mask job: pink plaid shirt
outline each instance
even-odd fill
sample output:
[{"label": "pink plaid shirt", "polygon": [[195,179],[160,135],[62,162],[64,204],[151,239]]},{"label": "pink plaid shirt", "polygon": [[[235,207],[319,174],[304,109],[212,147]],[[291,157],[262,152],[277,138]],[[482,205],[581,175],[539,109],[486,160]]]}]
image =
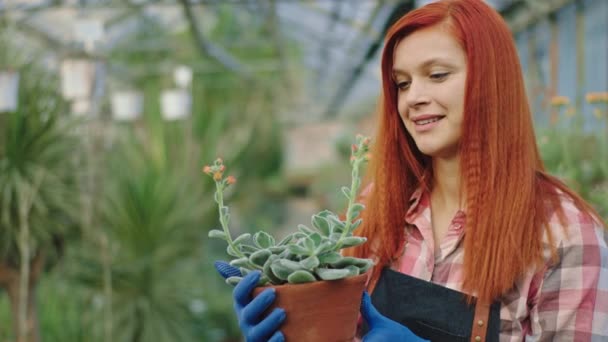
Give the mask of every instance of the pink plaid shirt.
[{"label": "pink plaid shirt", "polygon": [[[555,266],[550,263],[550,251],[548,241],[545,235],[545,256],[547,261],[543,269],[531,269],[512,289],[501,298],[500,324],[500,341],[583,341],[608,342],[608,233],[597,223],[583,217],[570,200],[563,198],[562,203],[567,221],[567,237],[556,215],[549,221],[560,260]],[[428,194],[418,190],[414,195],[405,221],[410,224],[406,229],[407,242],[402,256],[392,264],[392,268],[397,271],[456,290],[461,291],[464,249],[462,243],[465,230],[465,213],[461,211],[456,214],[438,250],[435,250],[431,222],[431,209]]]}]

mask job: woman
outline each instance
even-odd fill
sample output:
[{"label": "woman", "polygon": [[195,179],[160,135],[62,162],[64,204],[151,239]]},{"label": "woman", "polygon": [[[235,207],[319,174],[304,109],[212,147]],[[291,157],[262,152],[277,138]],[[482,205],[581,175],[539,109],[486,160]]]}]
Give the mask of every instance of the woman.
[{"label": "woman", "polygon": [[[545,172],[536,146],[532,121],[517,53],[510,31],[498,13],[480,0],[444,0],[424,6],[405,15],[388,32],[382,59],[383,95],[373,161],[368,176],[372,184],[364,198],[367,205],[358,234],[368,237],[368,243],[348,251],[348,255],[377,258],[368,287],[373,297],[364,296],[362,310],[367,326],[361,330],[364,341],[420,340],[445,341],[519,341],[523,340],[558,341],[608,341],[608,235],[603,222],[590,206],[558,180]],[[257,302],[250,302],[249,294],[255,281],[255,273],[235,289],[235,305],[243,331],[250,340],[282,340],[278,329],[285,314],[278,309],[260,323],[261,307],[274,299],[271,292]]]}]

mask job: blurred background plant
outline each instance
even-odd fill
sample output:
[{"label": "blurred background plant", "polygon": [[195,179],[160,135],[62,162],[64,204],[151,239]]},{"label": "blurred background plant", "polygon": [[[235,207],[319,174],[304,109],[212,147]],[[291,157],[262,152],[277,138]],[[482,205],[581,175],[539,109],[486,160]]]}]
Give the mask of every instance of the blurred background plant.
[{"label": "blurred background plant", "polygon": [[551,104],[558,114],[554,127],[539,129],[537,135],[542,157],[549,172],[561,178],[584,198],[592,204],[603,218],[608,218],[608,92],[587,94],[586,100],[591,106],[593,115],[584,116],[591,120],[595,130],[585,129],[583,115],[570,105],[571,101],[568,97],[560,96],[552,98]]},{"label": "blurred background plant", "polygon": [[[383,34],[394,20],[427,0],[380,1],[276,0],[197,1],[181,0],[124,1],[120,0],[0,0],[0,341],[241,341],[232,309],[230,292],[211,264],[225,256],[224,245],[209,242],[208,231],[217,227],[218,217],[212,197],[214,183],[200,172],[205,162],[222,156],[240,183],[228,192],[235,234],[265,230],[280,237],[324,208],[339,213],[344,207],[335,185],[348,183],[350,139],[355,133],[374,135],[375,103],[380,89],[378,68]],[[540,149],[548,169],[572,186],[608,220],[608,120],[606,94],[608,87],[608,2],[603,0],[489,0],[507,20],[516,40],[532,106]]]}]

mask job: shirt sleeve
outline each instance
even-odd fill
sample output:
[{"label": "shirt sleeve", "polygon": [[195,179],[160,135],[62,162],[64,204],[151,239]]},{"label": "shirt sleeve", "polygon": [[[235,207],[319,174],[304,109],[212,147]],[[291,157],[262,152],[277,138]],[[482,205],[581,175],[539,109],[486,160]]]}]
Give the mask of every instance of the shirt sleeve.
[{"label": "shirt sleeve", "polygon": [[535,303],[531,303],[530,318],[530,330],[526,340],[533,341],[589,341],[593,342],[608,341],[608,233],[605,228],[596,222],[577,214],[575,220],[571,220],[567,235],[558,240],[557,247],[558,261],[552,265],[547,267]]}]

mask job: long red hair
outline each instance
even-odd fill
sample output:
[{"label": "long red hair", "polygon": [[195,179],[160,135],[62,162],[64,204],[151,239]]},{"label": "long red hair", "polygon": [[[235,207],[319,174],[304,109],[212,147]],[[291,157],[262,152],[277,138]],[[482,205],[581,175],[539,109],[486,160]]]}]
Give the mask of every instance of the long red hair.
[{"label": "long red hair", "polygon": [[404,218],[414,191],[421,187],[427,191],[431,189],[432,160],[420,152],[405,128],[397,111],[397,90],[392,77],[393,60],[395,47],[404,37],[417,30],[437,25],[446,25],[465,51],[468,68],[465,96],[465,109],[460,146],[461,192],[466,193],[466,232],[464,240],[464,281],[462,287],[465,292],[475,293],[481,301],[492,301],[512,287],[516,280],[532,266],[542,264],[542,239],[551,214],[557,212],[563,220],[558,191],[570,196],[581,211],[591,216],[599,217],[593,209],[560,181],[546,173],[537,148],[530,109],[527,100],[517,51],[509,28],[498,13],[480,0],[445,0],[429,4],[406,14],[391,27],[387,34],[382,59],[382,76],[383,92],[379,107],[379,124],[373,148],[373,160],[368,168],[367,181],[374,184],[365,200],[367,209],[362,213],[363,223],[356,234],[368,237],[369,243],[345,251],[349,256],[366,257],[373,255],[378,258],[372,274],[371,288],[378,279],[382,268],[398,257],[405,241]]}]

